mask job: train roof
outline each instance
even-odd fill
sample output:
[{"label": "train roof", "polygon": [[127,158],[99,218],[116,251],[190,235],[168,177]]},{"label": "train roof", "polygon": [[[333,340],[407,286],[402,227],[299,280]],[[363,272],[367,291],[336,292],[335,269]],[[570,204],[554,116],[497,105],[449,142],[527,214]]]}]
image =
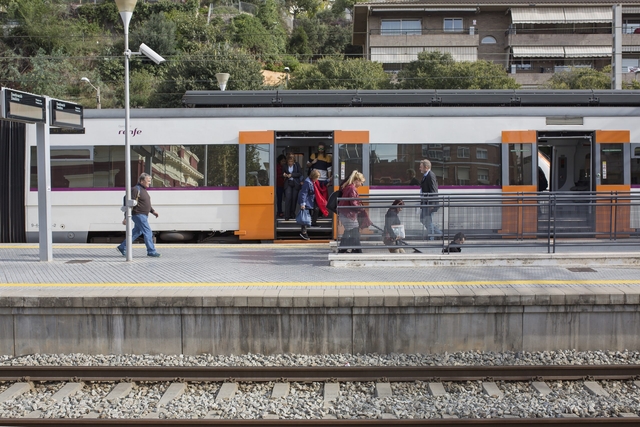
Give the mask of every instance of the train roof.
[{"label": "train roof", "polygon": [[192,108],[205,108],[308,107],[390,107],[394,106],[413,107],[450,107],[461,106],[482,107],[486,106],[501,107],[546,106],[603,106],[618,107],[622,106],[635,107],[640,106],[640,90],[634,90],[266,90],[264,91],[187,91],[182,99],[184,106]]}]

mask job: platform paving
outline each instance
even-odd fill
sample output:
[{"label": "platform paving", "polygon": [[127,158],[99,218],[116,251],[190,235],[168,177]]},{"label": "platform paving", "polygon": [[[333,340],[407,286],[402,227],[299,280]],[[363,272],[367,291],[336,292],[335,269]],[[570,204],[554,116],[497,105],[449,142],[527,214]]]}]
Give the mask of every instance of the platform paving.
[{"label": "platform paving", "polygon": [[[326,244],[157,245],[162,258],[146,258],[144,246],[135,244],[133,261],[127,262],[112,245],[53,245],[53,262],[40,262],[37,244],[0,244],[0,354],[61,353],[65,352],[198,354],[205,353],[305,353],[430,352],[463,350],[532,351],[543,349],[640,349],[640,337],[635,332],[640,321],[640,248],[575,246],[548,255],[538,248],[483,250],[444,255],[435,248],[420,254],[390,254],[382,250],[371,250],[361,254],[335,254]],[[341,267],[332,264],[332,258],[355,264]],[[384,260],[376,265],[366,265],[366,260]],[[442,263],[443,256],[456,262]]]},{"label": "platform paving", "polygon": [[[550,299],[583,293],[624,295],[637,293],[640,288],[640,248],[627,248],[623,253],[610,247],[588,247],[564,248],[556,254],[547,254],[539,248],[496,248],[493,252],[485,249],[483,254],[471,251],[455,254],[428,253],[420,254],[391,254],[381,250],[372,250],[364,254],[334,254],[326,244],[157,245],[163,256],[157,259],[146,257],[143,245],[134,245],[134,261],[128,262],[116,250],[114,245],[54,245],[52,262],[39,262],[38,245],[20,244],[0,244],[0,295],[4,297],[20,296],[24,298],[45,296],[98,298],[124,296],[129,298],[214,296],[232,300],[225,304],[256,305],[269,304],[269,298],[275,297],[288,301],[306,295],[312,305],[317,298],[327,301],[333,298],[359,300],[364,297],[385,304],[384,300],[392,300],[400,305],[418,295],[436,296],[494,296],[544,294]],[[367,266],[332,267],[331,259],[355,264],[385,259],[387,263]],[[417,265],[415,260],[423,260],[434,265]],[[452,260],[459,265],[442,263],[442,258]],[[519,259],[518,263],[508,263],[512,259]],[[628,260],[624,265],[615,261]],[[556,260],[554,265],[548,264],[551,259]]]}]

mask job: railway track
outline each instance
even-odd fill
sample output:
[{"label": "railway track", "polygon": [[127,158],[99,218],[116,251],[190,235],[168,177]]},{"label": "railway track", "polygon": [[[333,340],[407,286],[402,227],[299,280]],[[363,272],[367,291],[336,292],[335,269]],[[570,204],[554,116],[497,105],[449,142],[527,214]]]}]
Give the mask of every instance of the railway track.
[{"label": "railway track", "polygon": [[[242,393],[221,398],[224,388],[238,390],[238,384],[248,388],[255,383],[268,384],[271,391],[258,393],[259,397],[269,401],[272,412],[283,400],[274,399],[276,388],[303,388],[299,384],[314,384],[309,405],[320,403],[327,409],[341,399],[349,399],[349,383],[364,383],[376,393],[377,401],[388,407],[388,401],[393,399],[392,385],[399,383],[419,383],[423,390],[446,392],[444,386],[453,391],[472,385],[484,394],[483,400],[500,400],[505,383],[523,383],[522,388],[537,384],[537,392],[542,394],[547,382],[553,382],[556,388],[574,382],[599,387],[598,382],[620,382],[637,393],[636,402],[640,402],[640,365],[594,365],[590,366],[530,366],[382,367],[343,366],[337,367],[120,367],[0,366],[0,410],[19,404],[24,396],[29,396],[29,404],[40,409],[15,417],[2,417],[1,426],[67,425],[130,426],[154,425],[167,426],[201,425],[236,426],[283,425],[287,426],[330,425],[421,426],[477,426],[500,425],[535,426],[554,425],[592,425],[605,426],[640,424],[637,404],[633,418],[614,417],[562,418],[558,417],[536,418],[496,418],[484,419],[477,417],[444,419],[432,417],[425,419],[390,418],[391,413],[380,413],[374,418],[358,415],[353,419],[338,419],[346,414],[330,419],[282,419],[273,414],[247,419],[221,417],[213,410],[206,417],[194,409],[190,416],[173,418],[166,412],[182,394],[189,392],[187,386],[215,384],[210,401],[226,400],[234,402]],[[159,396],[145,412],[147,418],[112,418],[112,408],[119,405],[124,406],[136,399],[127,400],[134,385],[138,388],[137,395],[146,395],[156,388]],[[74,405],[74,393],[82,393],[83,389],[95,397],[93,405],[82,403],[86,408],[72,416],[48,418],[48,410],[64,403]],[[416,399],[427,400],[420,392],[415,392]],[[327,395],[327,390],[333,390],[335,396]],[[120,387],[120,395],[114,392]],[[38,383],[39,391],[33,388]]]}]

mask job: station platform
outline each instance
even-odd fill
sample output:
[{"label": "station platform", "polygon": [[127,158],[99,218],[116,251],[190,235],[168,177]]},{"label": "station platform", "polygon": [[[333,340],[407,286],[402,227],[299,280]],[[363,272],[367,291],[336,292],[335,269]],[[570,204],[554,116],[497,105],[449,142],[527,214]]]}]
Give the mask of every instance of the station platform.
[{"label": "station platform", "polygon": [[561,247],[552,255],[539,248],[465,249],[460,253],[442,254],[440,248],[425,248],[421,254],[391,254],[383,249],[366,250],[363,254],[335,254],[328,243],[324,244],[157,245],[162,258],[147,258],[143,245],[134,245],[133,262],[126,262],[113,245],[53,245],[53,262],[40,262],[37,244],[0,244],[0,354],[22,355],[36,353],[151,354],[340,353],[431,353],[467,350],[494,351],[535,351],[561,349],[592,350],[640,350],[640,247]]}]

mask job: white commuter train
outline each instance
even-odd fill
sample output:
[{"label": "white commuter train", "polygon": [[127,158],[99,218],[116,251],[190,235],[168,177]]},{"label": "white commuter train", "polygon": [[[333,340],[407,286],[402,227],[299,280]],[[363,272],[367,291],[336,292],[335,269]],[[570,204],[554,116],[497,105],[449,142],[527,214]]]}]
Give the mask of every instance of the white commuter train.
[{"label": "white commuter train", "polygon": [[[636,91],[424,91],[339,91],[187,92],[183,98],[186,108],[131,110],[130,138],[133,180],[143,171],[153,176],[151,198],[160,218],[150,220],[159,241],[254,240],[285,240],[297,235],[297,227],[277,217],[276,160],[280,154],[292,153],[303,168],[320,141],[326,144],[333,157],[333,183],[334,187],[354,169],[362,170],[367,180],[361,191],[366,194],[418,193],[419,161],[424,158],[431,160],[442,193],[495,193],[536,191],[540,165],[549,182],[548,191],[637,191],[640,182],[640,93]],[[52,217],[54,242],[119,242],[124,236],[121,207],[124,193],[124,112],[120,110],[85,110],[84,132],[51,129]],[[29,242],[37,241],[38,231],[36,142],[35,127],[27,124],[24,183],[24,237]],[[310,229],[312,240],[334,238],[335,229],[331,218],[325,218],[317,229]]]}]

